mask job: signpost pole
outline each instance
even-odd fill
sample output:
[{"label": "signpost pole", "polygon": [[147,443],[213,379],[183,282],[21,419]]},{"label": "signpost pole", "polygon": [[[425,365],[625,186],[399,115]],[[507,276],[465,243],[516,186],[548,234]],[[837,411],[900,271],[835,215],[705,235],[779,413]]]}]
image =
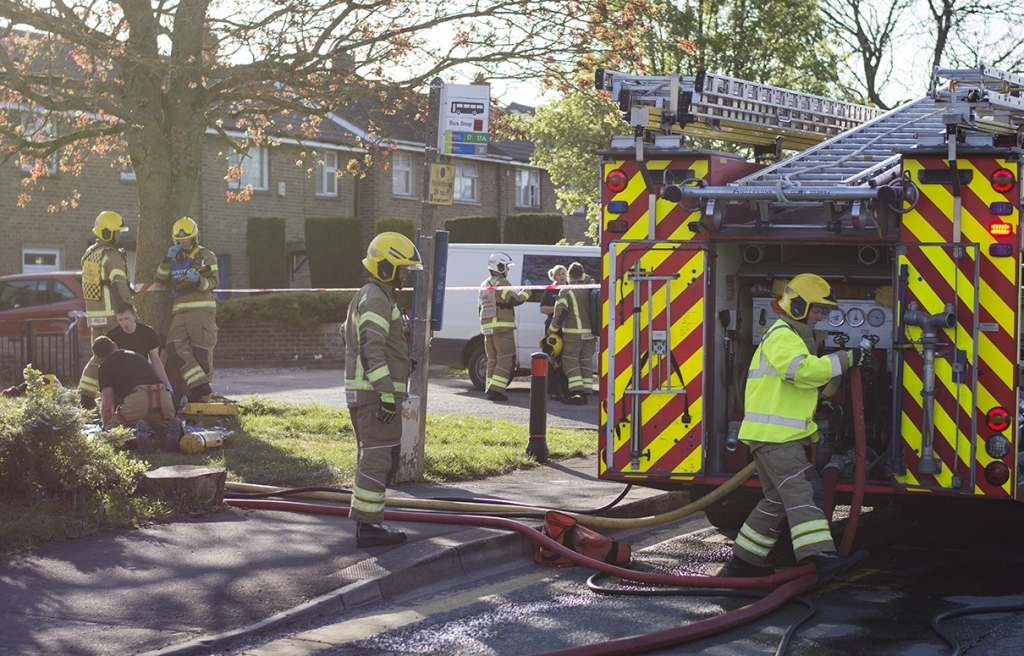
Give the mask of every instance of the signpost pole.
[{"label": "signpost pole", "polygon": [[427,408],[429,361],[430,315],[433,284],[434,232],[435,205],[429,203],[431,171],[432,165],[436,162],[442,86],[441,78],[434,78],[431,82],[429,91],[427,133],[424,152],[424,171],[422,189],[422,205],[420,226],[419,249],[424,269],[417,273],[417,287],[413,340],[413,357],[418,364],[411,380],[411,393],[419,396],[418,433],[415,471],[418,479],[422,474],[424,466],[425,432]]}]

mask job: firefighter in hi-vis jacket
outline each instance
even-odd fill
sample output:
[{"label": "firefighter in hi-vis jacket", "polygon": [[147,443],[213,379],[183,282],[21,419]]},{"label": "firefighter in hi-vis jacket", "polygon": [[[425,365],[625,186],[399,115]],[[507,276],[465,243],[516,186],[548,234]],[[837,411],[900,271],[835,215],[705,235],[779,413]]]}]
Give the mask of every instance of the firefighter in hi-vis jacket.
[{"label": "firefighter in hi-vis jacket", "polygon": [[[591,330],[591,295],[589,289],[562,289],[558,295],[552,320],[548,329],[548,333],[562,333],[562,363],[568,383],[569,396],[562,399],[562,403],[573,405],[587,405],[587,393],[592,392],[593,378],[593,362],[596,346],[596,337]],[[579,262],[573,262],[568,269],[569,285],[591,284],[593,280],[585,274],[583,267]]]},{"label": "firefighter in hi-vis jacket", "polygon": [[817,357],[818,342],[812,327],[838,304],[829,284],[815,274],[801,274],[791,279],[777,304],[783,313],[764,335],[752,358],[746,386],[744,415],[738,438],[749,446],[765,496],[750,514],[735,540],[732,557],[720,575],[730,577],[757,577],[772,575],[775,569],[762,566],[788,520],[796,560],[813,562],[822,581],[865,558],[866,551],[838,557],[824,510],[824,487],[818,473],[807,457],[806,448],[818,440],[817,427],[813,419],[821,396],[819,391],[853,366],[861,366],[871,353],[858,347]]},{"label": "firefighter in hi-vis jacket", "polygon": [[[119,245],[120,233],[129,231],[121,216],[113,211],[103,211],[95,219],[93,231],[98,241],[87,249],[82,258],[82,282],[86,305],[87,323],[91,331],[91,339],[94,340],[116,326],[115,309],[122,303],[131,302],[131,292],[127,274],[126,253]],[[94,355],[87,364],[80,379],[79,389],[82,406],[90,410],[96,406],[96,398],[99,394],[98,383],[99,360]]]},{"label": "firefighter in hi-vis jacket", "polygon": [[398,296],[409,270],[422,270],[419,252],[408,238],[396,232],[385,232],[376,236],[369,245],[363,264],[372,276],[350,302],[344,330],[345,347],[346,399],[358,445],[358,459],[349,517],[358,522],[356,532],[356,546],[362,548],[401,543],[406,539],[405,533],[382,525],[386,484],[394,464],[392,452],[401,442],[402,424],[399,410],[407,393],[407,381],[414,368],[410,350],[411,328],[408,318],[399,307]]},{"label": "firefighter in hi-vis jacket", "polygon": [[512,377],[516,348],[514,333],[516,327],[514,307],[521,305],[529,298],[529,292],[513,290],[506,276],[510,267],[514,265],[512,258],[506,253],[499,252],[490,255],[488,267],[491,275],[482,283],[478,301],[479,316],[487,361],[486,386],[487,400],[507,402],[508,398],[504,393]]},{"label": "firefighter in hi-vis jacket", "polygon": [[[212,394],[213,364],[213,350],[217,341],[216,304],[212,291],[219,285],[219,270],[216,256],[211,250],[200,245],[198,225],[191,218],[182,217],[172,225],[172,236],[174,243],[157,269],[156,280],[171,287],[169,295],[172,300],[172,318],[166,340],[167,366],[179,368],[187,387],[189,401],[208,402]],[[175,398],[180,398],[180,391],[176,390]]]}]

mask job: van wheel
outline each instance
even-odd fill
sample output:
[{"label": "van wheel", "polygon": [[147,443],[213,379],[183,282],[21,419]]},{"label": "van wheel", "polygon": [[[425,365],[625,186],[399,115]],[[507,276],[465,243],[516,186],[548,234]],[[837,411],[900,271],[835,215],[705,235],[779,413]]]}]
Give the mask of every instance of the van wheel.
[{"label": "van wheel", "polygon": [[486,386],[487,357],[483,346],[479,346],[472,354],[468,363],[468,370],[469,376],[475,388],[480,391],[484,391]]}]

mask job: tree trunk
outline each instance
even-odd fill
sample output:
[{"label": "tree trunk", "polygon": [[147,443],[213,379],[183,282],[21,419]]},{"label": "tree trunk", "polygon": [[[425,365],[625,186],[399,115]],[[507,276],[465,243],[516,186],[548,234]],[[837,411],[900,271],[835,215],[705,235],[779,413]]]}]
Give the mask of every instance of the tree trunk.
[{"label": "tree trunk", "polygon": [[181,500],[189,498],[209,500],[214,506],[222,505],[226,478],[226,469],[222,467],[190,465],[177,465],[164,467],[147,472],[139,483],[135,495],[145,495],[167,500]]}]

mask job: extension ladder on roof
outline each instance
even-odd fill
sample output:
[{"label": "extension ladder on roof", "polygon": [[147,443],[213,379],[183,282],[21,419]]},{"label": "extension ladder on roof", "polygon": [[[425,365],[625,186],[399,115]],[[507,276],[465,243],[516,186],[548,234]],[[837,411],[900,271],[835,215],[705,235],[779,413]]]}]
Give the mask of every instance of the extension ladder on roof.
[{"label": "extension ladder on roof", "polygon": [[[936,68],[933,73],[930,95],[939,103],[946,106],[949,113],[960,113],[961,117],[959,124],[965,128],[1006,135],[1020,135],[1024,129],[1024,100],[1021,96],[1024,91],[1024,76],[1003,71],[982,64],[973,69],[946,69]],[[949,83],[943,88],[938,87],[943,79]]]},{"label": "extension ladder on roof", "polygon": [[702,72],[697,75],[641,76],[600,69],[595,74],[595,88],[610,92],[631,124],[666,134],[681,134],[754,146],[776,146],[780,137],[782,148],[794,150],[805,149],[858,126],[880,115],[881,110],[857,104],[720,75]]}]

